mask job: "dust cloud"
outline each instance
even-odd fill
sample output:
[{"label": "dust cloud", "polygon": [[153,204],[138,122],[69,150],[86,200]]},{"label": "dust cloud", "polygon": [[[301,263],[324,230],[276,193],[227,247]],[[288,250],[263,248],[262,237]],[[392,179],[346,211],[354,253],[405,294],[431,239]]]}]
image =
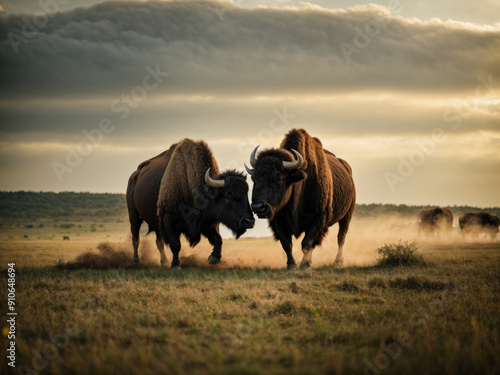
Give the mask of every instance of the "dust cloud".
[{"label": "dust cloud", "polygon": [[[430,245],[458,243],[464,242],[456,222],[450,235],[424,236],[420,232],[416,217],[408,216],[390,216],[386,215],[376,217],[354,218],[347,235],[344,250],[344,266],[369,266],[375,264],[377,257],[376,250],[385,244],[401,241],[416,242],[424,249]],[[282,268],[286,266],[286,256],[280,244],[271,238],[251,238],[251,231],[238,240],[224,239],[221,264],[209,265],[207,259],[213,249],[205,238],[194,248],[190,248],[186,241],[182,241],[182,247],[180,255],[181,268],[197,268],[214,270],[221,269],[249,269]],[[133,263],[133,250],[131,240],[120,243],[101,242],[94,249],[81,254],[75,259],[66,263],[63,267],[69,269],[81,268],[100,269],[160,268],[160,256],[155,244],[154,236],[141,237],[141,243],[139,248],[140,264]],[[333,264],[337,253],[337,241],[338,225],[334,225],[321,246],[314,249],[312,257],[314,268]],[[293,241],[293,254],[298,266],[302,258],[300,238]],[[172,255],[167,245],[165,251],[168,261],[166,268],[169,268]]]},{"label": "dust cloud", "polygon": [[121,243],[101,242],[93,249],[85,252],[79,255],[73,260],[61,265],[62,268],[69,269],[76,269],[80,268],[91,269],[119,269],[142,268],[156,267],[157,263],[151,248],[150,244],[146,242],[143,248],[143,254],[140,265],[133,262],[133,250],[131,242],[129,244],[125,243]]}]

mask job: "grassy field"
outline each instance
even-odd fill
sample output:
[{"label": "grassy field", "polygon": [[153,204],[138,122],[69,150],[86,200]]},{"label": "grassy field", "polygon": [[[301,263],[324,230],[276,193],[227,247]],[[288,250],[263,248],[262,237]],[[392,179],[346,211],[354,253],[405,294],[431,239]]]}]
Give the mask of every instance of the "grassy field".
[{"label": "grassy field", "polygon": [[[342,269],[331,266],[336,250],[334,229],[323,249],[315,250],[313,257],[314,269],[286,271],[284,254],[278,244],[268,239],[224,240],[223,263],[215,267],[205,265],[210,249],[207,242],[202,242],[195,250],[183,249],[182,270],[161,269],[152,236],[143,240],[140,250],[142,265],[136,268],[131,263],[132,249],[126,234],[112,224],[96,225],[96,232],[83,228],[67,242],[60,237],[44,238],[43,231],[28,238],[5,234],[0,241],[1,297],[3,317],[6,311],[7,262],[16,262],[16,307],[18,312],[16,329],[17,371],[10,371],[2,357],[2,373],[91,374],[385,374],[500,374],[500,243],[465,243],[457,239],[436,243],[422,242],[422,251],[428,264],[423,267],[380,268],[376,266],[376,248],[388,240],[409,239],[410,234],[394,231],[382,238],[376,226],[366,229],[366,222],[355,222],[345,248],[346,265]],[[1,340],[1,353],[6,353],[8,340]],[[300,261],[300,250],[295,250],[296,259]],[[84,252],[86,256],[75,261]]]}]

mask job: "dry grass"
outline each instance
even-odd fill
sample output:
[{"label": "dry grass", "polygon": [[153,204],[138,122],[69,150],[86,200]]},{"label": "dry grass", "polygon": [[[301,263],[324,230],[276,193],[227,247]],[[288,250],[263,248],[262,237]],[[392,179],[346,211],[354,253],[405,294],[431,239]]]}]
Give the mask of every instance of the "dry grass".
[{"label": "dry grass", "polygon": [[[381,374],[491,374],[499,372],[500,282],[500,243],[480,244],[426,244],[421,252],[432,261],[425,267],[380,268],[375,266],[376,246],[359,246],[355,236],[346,251],[348,266],[341,269],[328,265],[336,253],[331,250],[317,250],[312,260],[320,267],[310,270],[285,270],[285,256],[277,244],[268,239],[225,241],[222,264],[215,267],[204,266],[211,248],[205,242],[195,251],[184,251],[182,271],[159,268],[159,257],[151,239],[144,240],[141,247],[142,267],[131,266],[132,249],[128,242],[114,242],[96,247],[102,238],[91,236],[69,241],[0,241],[0,264],[3,270],[9,260],[17,263],[17,300],[19,312],[17,331],[18,363],[33,369],[33,358],[39,355],[45,358],[52,354],[47,349],[52,342],[60,346],[53,359],[47,359],[42,374],[77,374],[241,374],[360,374],[372,363]],[[395,358],[389,357],[388,367],[384,370],[384,348],[392,348]],[[0,348],[4,353],[6,340],[2,340]],[[6,273],[2,272],[1,279],[5,286]]]}]

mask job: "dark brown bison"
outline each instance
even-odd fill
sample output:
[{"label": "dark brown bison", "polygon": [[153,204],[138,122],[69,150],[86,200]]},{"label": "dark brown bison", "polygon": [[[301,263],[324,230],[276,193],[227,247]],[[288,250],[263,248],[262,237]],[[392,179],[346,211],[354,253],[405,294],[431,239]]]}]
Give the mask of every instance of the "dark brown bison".
[{"label": "dark brown bison", "polygon": [[294,129],[287,134],[278,149],[263,150],[256,158],[257,146],[251,154],[250,162],[253,169],[246,167],[254,182],[252,198],[252,208],[259,218],[267,218],[275,239],[280,241],[287,256],[287,264],[289,268],[297,267],[292,252],[292,236],[298,237],[305,232],[302,242],[303,257],[301,267],[310,267],[312,262],[312,252],[315,247],[321,244],[331,225],[339,222],[337,264],[342,264],[343,260],[342,250],[355,206],[355,188],[351,169],[348,163],[323,148],[320,140],[312,137],[303,129]]},{"label": "dark brown bison", "polygon": [[179,252],[181,248],[180,235],[184,234],[192,247],[199,243],[202,234],[207,238],[214,248],[208,260],[209,264],[220,263],[222,240],[219,231],[219,222],[229,227],[238,238],[248,229],[253,227],[255,222],[248,200],[248,185],[243,174],[232,170],[219,174],[219,168],[211,150],[205,142],[186,139],[173,145],[166,151],[140,164],[129,180],[127,191],[127,200],[134,252],[134,261],[138,262],[139,231],[143,220],[149,225],[149,232],[155,232],[157,246],[161,256],[161,265],[165,264],[167,260],[164,250],[164,243],[169,244],[173,255],[172,267],[180,267]]},{"label": "dark brown bison", "polygon": [[451,234],[453,223],[453,215],[451,211],[447,208],[436,207],[436,208],[429,209],[421,211],[419,215],[419,227],[422,234],[433,235],[447,234]]},{"label": "dark brown bison", "polygon": [[463,236],[467,235],[471,235],[476,238],[479,234],[483,233],[490,236],[491,240],[495,240],[499,231],[500,221],[498,214],[493,215],[487,212],[479,212],[475,213],[466,213],[459,218],[459,223],[461,230]]}]

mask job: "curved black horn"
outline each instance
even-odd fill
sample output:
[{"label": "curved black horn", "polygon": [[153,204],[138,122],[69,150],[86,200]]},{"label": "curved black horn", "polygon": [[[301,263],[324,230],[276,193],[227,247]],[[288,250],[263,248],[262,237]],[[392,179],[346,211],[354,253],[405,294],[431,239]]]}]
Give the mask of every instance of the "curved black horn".
[{"label": "curved black horn", "polygon": [[257,150],[259,147],[258,145],[252,152],[250,156],[250,163],[253,169],[254,167],[255,169],[256,160],[256,156]]},{"label": "curved black horn", "polygon": [[215,188],[223,188],[225,185],[225,181],[223,180],[215,180],[210,177],[210,172],[211,168],[209,168],[206,172],[205,177],[205,181],[207,184],[208,185]]},{"label": "curved black horn", "polygon": [[250,168],[245,164],[244,165],[246,170],[249,175],[253,175],[254,170]]}]

